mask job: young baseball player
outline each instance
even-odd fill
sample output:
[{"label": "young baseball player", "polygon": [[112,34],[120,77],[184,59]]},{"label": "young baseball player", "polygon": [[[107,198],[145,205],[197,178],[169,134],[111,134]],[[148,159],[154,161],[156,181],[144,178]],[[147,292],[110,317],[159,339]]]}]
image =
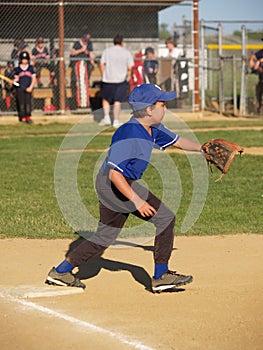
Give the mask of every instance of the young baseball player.
[{"label": "young baseball player", "polygon": [[32,123],[31,117],[32,107],[32,93],[34,85],[36,80],[36,75],[33,66],[30,65],[30,54],[26,51],[20,52],[19,61],[19,65],[15,69],[14,77],[14,81],[19,83],[21,85],[17,89],[16,95],[17,101],[18,116],[20,122]]},{"label": "young baseball player", "polygon": [[[32,64],[34,65],[36,73],[36,78],[39,89],[40,88],[44,85],[41,81],[41,69],[45,67],[50,70],[50,62],[49,64],[50,57],[48,49],[44,44],[45,42],[43,37],[38,37],[36,41],[35,47],[32,50]],[[52,82],[52,76],[50,76],[50,82]]]},{"label": "young baseball player", "polygon": [[[5,87],[6,95],[5,97],[6,107],[7,110],[14,109],[15,101],[15,89],[14,85],[7,82],[5,82],[4,87]],[[4,75],[8,78],[12,80],[14,79],[14,73],[15,75],[14,68],[14,61],[10,60],[7,62],[7,66],[4,72]]]},{"label": "young baseball player", "polygon": [[146,58],[144,62],[144,79],[145,83],[149,83],[156,84],[156,76],[158,71],[159,65],[159,64],[155,57],[155,53],[153,48],[151,47],[147,47],[145,50],[145,54]]},{"label": "young baseball player", "polygon": [[71,70],[71,86],[73,99],[72,100],[72,109],[76,109],[79,107],[85,107],[89,106],[90,102],[89,91],[89,81],[92,72],[94,68],[95,60],[95,55],[93,51],[93,45],[90,34],[84,34],[80,40],[74,42],[73,46],[70,52],[70,56],[71,60],[70,64]]},{"label": "young baseball player", "polygon": [[200,152],[201,145],[178,135],[166,128],[162,123],[166,111],[165,101],[172,100],[177,96],[175,92],[165,92],[155,84],[142,84],[134,88],[129,97],[129,102],[133,110],[133,115],[130,120],[118,128],[114,134],[108,154],[96,178],[96,189],[99,200],[100,218],[97,231],[91,238],[85,239],[77,246],[66,254],[66,259],[56,267],[52,268],[48,274],[46,283],[58,285],[80,287],[85,288],[84,284],[72,273],[73,268],[81,265],[95,256],[99,256],[116,240],[130,213],[153,224],[156,229],[154,245],[154,275],[152,279],[152,292],[158,292],[192,282],[192,276],[182,275],[168,269],[168,264],[173,247],[174,235],[175,215],[162,201],[146,188],[137,182],[142,176],[148,166],[153,149],[165,150],[170,145],[184,150]]}]

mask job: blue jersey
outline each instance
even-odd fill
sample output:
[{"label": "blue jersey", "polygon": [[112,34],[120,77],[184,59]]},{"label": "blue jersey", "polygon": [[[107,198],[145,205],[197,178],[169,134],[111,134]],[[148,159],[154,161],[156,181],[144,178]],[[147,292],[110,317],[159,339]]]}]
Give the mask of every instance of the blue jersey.
[{"label": "blue jersey", "polygon": [[112,142],[106,158],[101,168],[101,172],[106,173],[111,168],[121,172],[124,177],[136,180],[140,179],[145,171],[150,161],[151,155],[154,148],[164,150],[178,141],[179,136],[168,129],[162,124],[151,127],[152,135],[150,135],[146,129],[133,117],[126,123],[116,130],[112,138]]}]

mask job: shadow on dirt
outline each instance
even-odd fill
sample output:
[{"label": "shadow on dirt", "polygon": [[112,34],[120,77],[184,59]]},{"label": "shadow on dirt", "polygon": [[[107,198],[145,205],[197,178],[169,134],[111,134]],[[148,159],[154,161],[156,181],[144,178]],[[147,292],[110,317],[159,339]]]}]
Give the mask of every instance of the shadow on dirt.
[{"label": "shadow on dirt", "polygon": [[[80,266],[78,271],[76,275],[79,279],[87,279],[92,278],[98,275],[101,269],[105,269],[109,271],[128,271],[133,277],[135,281],[144,286],[147,291],[152,292],[152,287],[151,278],[144,268],[139,266],[123,262],[116,261],[107,259],[100,256],[93,258],[86,263]],[[147,251],[153,251],[154,247],[152,246],[136,245],[132,243],[125,241],[115,241],[114,245],[118,245],[118,244],[130,246],[137,248],[143,249]],[[87,238],[80,237],[72,242],[69,247],[68,253],[73,250]],[[184,291],[184,288],[172,288],[161,293],[179,292]]]}]

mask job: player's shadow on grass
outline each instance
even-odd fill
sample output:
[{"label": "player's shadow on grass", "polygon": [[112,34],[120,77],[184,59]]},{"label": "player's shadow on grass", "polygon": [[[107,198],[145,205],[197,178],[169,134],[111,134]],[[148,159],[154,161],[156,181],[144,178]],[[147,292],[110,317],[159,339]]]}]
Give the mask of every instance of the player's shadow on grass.
[{"label": "player's shadow on grass", "polygon": [[[111,271],[128,271],[133,277],[137,282],[144,286],[146,290],[152,292],[151,278],[144,268],[139,266],[127,263],[112,260],[104,258],[101,256],[92,259],[86,263],[81,265],[76,275],[80,279],[87,279],[92,278],[98,275],[102,268]],[[153,246],[135,245],[126,241],[115,241],[114,245],[120,244],[129,246],[138,247],[148,251],[153,251]],[[85,239],[87,239],[87,235],[86,238],[80,237],[76,240],[71,243],[69,247],[69,252],[73,249],[78,245]],[[177,292],[185,290],[180,288],[169,291]]]}]

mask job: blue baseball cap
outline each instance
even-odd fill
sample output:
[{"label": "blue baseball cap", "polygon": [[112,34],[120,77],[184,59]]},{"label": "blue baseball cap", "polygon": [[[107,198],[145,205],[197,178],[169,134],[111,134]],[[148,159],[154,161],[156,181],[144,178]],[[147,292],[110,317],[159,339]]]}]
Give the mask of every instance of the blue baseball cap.
[{"label": "blue baseball cap", "polygon": [[176,92],[174,91],[165,92],[158,86],[154,84],[140,84],[142,85],[137,85],[132,91],[130,94],[128,101],[134,111],[141,110],[146,108],[151,105],[152,105],[158,101],[165,101],[172,100],[176,98]]}]

